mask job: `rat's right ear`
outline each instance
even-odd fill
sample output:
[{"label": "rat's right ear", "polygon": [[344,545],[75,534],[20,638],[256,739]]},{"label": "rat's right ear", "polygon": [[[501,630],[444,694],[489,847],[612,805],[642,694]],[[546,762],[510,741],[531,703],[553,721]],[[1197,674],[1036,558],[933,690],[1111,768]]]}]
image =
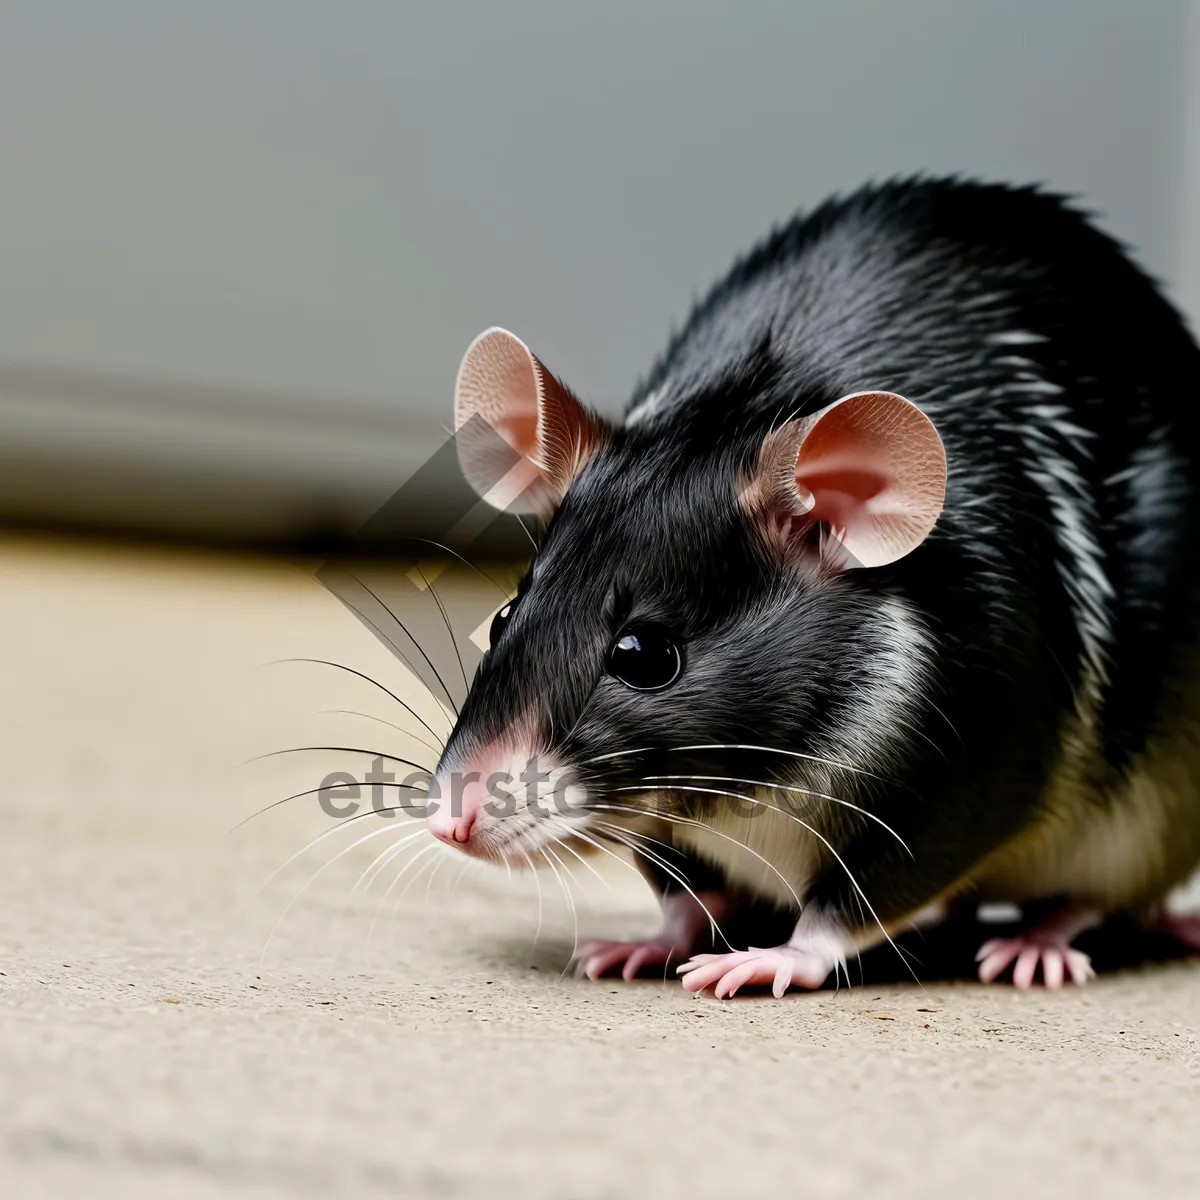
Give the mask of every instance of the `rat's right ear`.
[{"label": "rat's right ear", "polygon": [[458,456],[465,478],[482,498],[497,508],[534,512],[546,519],[553,513],[570,483],[608,434],[606,424],[587,410],[543,365],[518,337],[500,328],[488,329],[474,340],[464,356],[457,376],[454,418]]},{"label": "rat's right ear", "polygon": [[933,529],[944,505],[947,476],[945,451],[935,426],[917,406],[896,393],[876,391],[850,394],[809,417],[789,421],[766,437],[754,475],[742,492],[742,504],[763,526],[770,540],[785,556],[810,547],[813,532],[823,559],[844,569],[877,567],[893,563],[918,547]]}]

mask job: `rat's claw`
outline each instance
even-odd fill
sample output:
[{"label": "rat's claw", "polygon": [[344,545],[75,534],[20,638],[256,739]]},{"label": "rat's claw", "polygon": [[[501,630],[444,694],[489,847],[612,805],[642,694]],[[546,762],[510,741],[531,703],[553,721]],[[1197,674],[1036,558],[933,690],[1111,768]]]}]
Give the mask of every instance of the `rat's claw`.
[{"label": "rat's claw", "polygon": [[724,954],[715,954],[709,953],[705,954],[693,955],[689,960],[679,965],[676,969],[676,974],[682,974],[698,967],[726,957]]},{"label": "rat's claw", "polygon": [[771,986],[773,994],[779,999],[793,983],[808,988],[818,988],[828,975],[831,965],[812,952],[785,945],[773,948],[756,948],[724,954],[704,954],[695,956],[677,969],[686,990],[698,992],[713,985],[715,996],[720,999],[732,997],[745,985]]},{"label": "rat's claw", "polygon": [[1082,985],[1095,977],[1095,971],[1091,964],[1090,957],[1082,952],[1069,947],[1065,954],[1067,968],[1075,985]]}]

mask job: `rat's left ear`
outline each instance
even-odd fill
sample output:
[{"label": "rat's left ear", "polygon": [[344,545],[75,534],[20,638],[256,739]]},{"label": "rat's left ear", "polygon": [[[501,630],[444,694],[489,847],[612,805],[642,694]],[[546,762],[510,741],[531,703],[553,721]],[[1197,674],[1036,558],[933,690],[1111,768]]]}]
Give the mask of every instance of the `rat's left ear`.
[{"label": "rat's left ear", "polygon": [[838,563],[845,568],[882,566],[900,559],[921,544],[934,527],[944,504],[947,472],[944,448],[933,423],[914,404],[892,392],[866,392],[849,395],[811,416],[789,422],[766,438],[754,478],[743,492],[743,503],[768,524],[768,537],[782,549],[794,548],[799,534],[820,526],[824,554],[836,549]]},{"label": "rat's left ear", "polygon": [[548,519],[573,479],[607,435],[608,426],[582,405],[545,367],[518,337],[500,328],[492,328],[479,335],[469,347],[460,365],[456,386],[454,419],[459,460],[469,484],[494,507],[531,510]]}]

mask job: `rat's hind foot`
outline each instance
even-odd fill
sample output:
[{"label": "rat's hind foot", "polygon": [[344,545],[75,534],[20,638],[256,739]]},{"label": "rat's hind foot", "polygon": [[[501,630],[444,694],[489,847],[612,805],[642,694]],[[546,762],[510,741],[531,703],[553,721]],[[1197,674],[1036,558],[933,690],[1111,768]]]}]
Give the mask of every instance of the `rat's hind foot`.
[{"label": "rat's hind foot", "polygon": [[813,950],[796,948],[785,945],[769,949],[757,948],[722,954],[704,954],[695,956],[678,968],[684,989],[697,992],[715,983],[714,994],[720,999],[733,996],[743,986],[770,986],[776,998],[782,997],[788,987],[794,985],[812,989],[821,987],[834,965]]},{"label": "rat's hind foot", "polygon": [[993,939],[985,943],[978,952],[979,978],[984,982],[993,982],[1014,960],[1013,982],[1016,987],[1026,989],[1030,987],[1040,965],[1044,984],[1050,990],[1060,989],[1067,974],[1075,984],[1081,985],[1095,976],[1088,955],[1071,947],[1064,941],[1036,941],[1031,934],[1011,939]]},{"label": "rat's hind foot", "polygon": [[1166,913],[1157,921],[1156,928],[1162,932],[1170,935],[1193,952],[1200,953],[1200,913],[1178,914]]},{"label": "rat's hind foot", "polygon": [[1093,978],[1095,974],[1088,956],[1069,945],[1075,936],[1099,922],[1099,915],[1093,912],[1068,908],[1014,938],[996,938],[985,942],[976,955],[981,982],[992,982],[1013,963],[1013,984],[1020,989],[1029,989],[1040,966],[1044,986],[1052,991],[1060,988],[1067,976],[1078,986]]}]

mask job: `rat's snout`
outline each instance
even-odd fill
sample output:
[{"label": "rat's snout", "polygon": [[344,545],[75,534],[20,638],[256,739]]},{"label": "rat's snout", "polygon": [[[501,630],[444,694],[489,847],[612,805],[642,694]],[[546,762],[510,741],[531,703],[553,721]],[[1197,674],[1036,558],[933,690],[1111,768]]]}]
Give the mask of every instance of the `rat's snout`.
[{"label": "rat's snout", "polygon": [[440,798],[432,804],[428,822],[429,831],[441,841],[455,848],[466,848],[478,823],[482,807],[488,792],[480,778],[471,778],[472,773],[464,777],[456,773],[448,777],[437,777]]},{"label": "rat's snout", "polygon": [[529,855],[538,853],[544,843],[571,831],[572,827],[588,819],[580,808],[587,792],[575,783],[569,770],[539,756],[537,752],[502,744],[471,756],[467,761],[441,767],[430,790],[428,829],[439,841],[466,854],[515,866],[531,866]]}]

